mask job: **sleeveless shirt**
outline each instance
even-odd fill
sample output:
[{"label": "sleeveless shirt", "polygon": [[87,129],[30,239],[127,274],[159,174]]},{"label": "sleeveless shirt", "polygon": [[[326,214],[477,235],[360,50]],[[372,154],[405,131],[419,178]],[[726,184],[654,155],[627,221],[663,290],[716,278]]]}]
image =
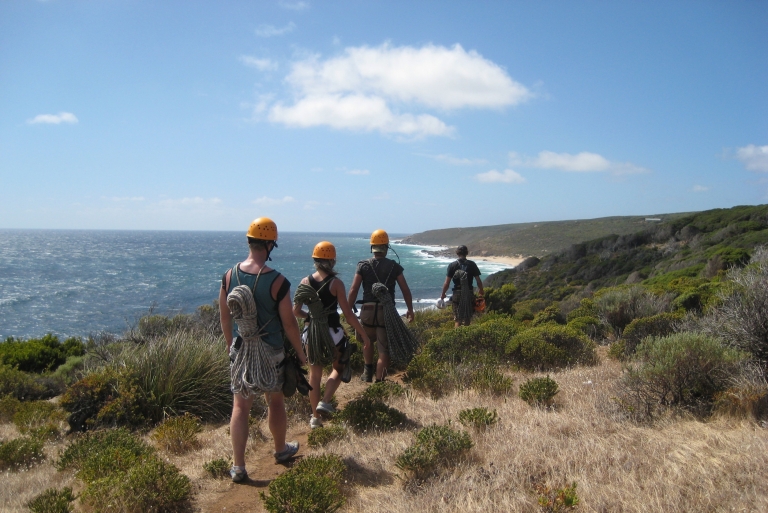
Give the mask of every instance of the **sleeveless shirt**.
[{"label": "sleeveless shirt", "polygon": [[323,281],[318,281],[313,278],[313,274],[308,276],[308,281],[310,285],[314,290],[319,291],[318,294],[322,303],[325,308],[333,308],[332,312],[328,314],[328,324],[329,328],[336,328],[341,327],[340,316],[337,310],[338,306],[338,298],[332,294],[330,288],[330,282],[336,277],[332,276],[328,276]]},{"label": "sleeveless shirt", "polygon": [[[261,273],[256,283],[257,275],[240,270],[239,263],[236,267],[237,277],[233,274],[230,278],[228,293],[235,287],[239,285],[245,285],[253,291],[257,309],[257,316],[259,325],[263,333],[262,340],[270,346],[277,349],[283,347],[282,325],[278,312],[278,304],[272,297],[271,292],[272,284],[281,274],[275,270]],[[233,338],[238,336],[237,322],[233,322]],[[254,283],[257,285],[254,291]]]}]

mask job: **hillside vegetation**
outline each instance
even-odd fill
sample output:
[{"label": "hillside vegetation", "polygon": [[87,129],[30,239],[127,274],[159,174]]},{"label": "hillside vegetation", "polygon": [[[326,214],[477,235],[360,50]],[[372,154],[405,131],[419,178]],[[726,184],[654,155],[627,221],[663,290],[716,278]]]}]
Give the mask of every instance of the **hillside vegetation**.
[{"label": "hillside vegetation", "polygon": [[[567,248],[573,244],[614,234],[621,235],[633,233],[645,228],[650,224],[654,225],[665,224],[688,214],[663,214],[644,216],[621,216],[592,219],[509,224],[488,226],[431,230],[411,235],[403,239],[403,243],[413,244],[454,246],[467,245],[472,255],[495,256],[508,256],[515,255],[540,257]],[[646,219],[661,219],[661,221],[646,221]]]}]

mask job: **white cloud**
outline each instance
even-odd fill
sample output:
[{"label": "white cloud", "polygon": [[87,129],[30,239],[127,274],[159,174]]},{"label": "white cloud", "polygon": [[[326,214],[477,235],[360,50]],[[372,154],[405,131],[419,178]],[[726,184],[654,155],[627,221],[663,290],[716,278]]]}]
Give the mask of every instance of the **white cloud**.
[{"label": "white cloud", "polygon": [[285,9],[297,11],[301,11],[309,8],[310,6],[308,2],[300,1],[296,1],[292,2],[285,0],[280,0],[278,3],[280,7]]},{"label": "white cloud", "polygon": [[525,183],[526,179],[514,170],[507,169],[502,172],[495,170],[491,170],[485,173],[480,173],[475,176],[476,180],[482,183]]},{"label": "white cloud", "polygon": [[45,124],[78,123],[78,119],[74,114],[67,112],[61,112],[58,114],[44,114],[38,115],[26,122],[29,124],[37,124],[41,123]]},{"label": "white cloud", "polygon": [[296,96],[293,105],[276,104],[270,114],[271,121],[298,127],[325,125],[340,129],[377,131],[415,136],[424,135],[450,135],[454,130],[433,115],[399,111],[426,108],[446,110],[465,108],[501,108],[518,104],[533,96],[525,87],[511,79],[504,69],[473,51],[466,51],[458,44],[450,48],[432,45],[420,47],[395,47],[385,44],[378,47],[348,47],[342,55],[324,61],[315,56],[296,62],[286,80],[294,89]]},{"label": "white cloud", "polygon": [[262,71],[271,70],[277,69],[277,63],[269,59],[265,58],[257,58],[252,56],[242,55],[239,59],[244,65],[258,69]]},{"label": "white cloud", "polygon": [[509,157],[510,165],[546,169],[555,169],[567,172],[609,172],[614,175],[621,175],[647,173],[649,170],[628,162],[613,162],[598,154],[589,152],[581,152],[577,154],[559,153],[548,151],[541,151],[537,157],[524,157],[514,152],[510,152]]},{"label": "white cloud", "polygon": [[348,173],[346,174],[353,175],[368,175],[370,174],[369,170],[365,169],[354,169],[346,172]]},{"label": "white cloud", "polygon": [[277,27],[270,25],[261,25],[257,28],[255,32],[257,36],[266,38],[270,37],[283,35],[291,32],[297,27],[293,22],[289,22],[286,26],[282,27]]},{"label": "white cloud", "polygon": [[750,145],[737,149],[736,158],[744,164],[746,169],[756,171],[768,172],[768,145],[762,146],[757,146],[750,144]]},{"label": "white cloud", "polygon": [[292,196],[285,196],[282,198],[272,198],[265,196],[253,200],[252,203],[257,205],[266,206],[273,206],[282,205],[294,202],[295,200]]},{"label": "white cloud", "polygon": [[694,185],[692,189],[693,192],[705,192],[709,190],[711,188],[710,187],[699,185]]},{"label": "white cloud", "polygon": [[168,208],[187,207],[203,207],[214,206],[222,203],[222,200],[218,198],[213,198],[205,199],[201,197],[184,197],[186,198],[172,199],[165,199],[158,202],[158,205]]},{"label": "white cloud", "polygon": [[485,159],[478,159],[460,158],[447,154],[440,154],[438,155],[425,155],[427,156],[441,162],[456,166],[462,166],[483,165],[488,163]]}]

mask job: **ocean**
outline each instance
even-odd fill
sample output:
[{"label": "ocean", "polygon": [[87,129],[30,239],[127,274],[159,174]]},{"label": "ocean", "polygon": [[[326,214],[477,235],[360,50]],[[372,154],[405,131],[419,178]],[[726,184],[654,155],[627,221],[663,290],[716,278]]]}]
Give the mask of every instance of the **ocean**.
[{"label": "ocean", "polygon": [[[91,335],[106,332],[120,334],[151,309],[159,314],[193,313],[198,306],[210,303],[217,298],[222,274],[248,255],[244,233],[235,232],[51,230],[0,230],[0,341],[8,337],[29,338],[51,333],[62,337]],[[291,280],[293,292],[302,278],[313,271],[311,252],[317,242],[328,239],[337,249],[337,270],[348,291],[358,261],[370,257],[369,234],[339,233],[281,233],[270,264]],[[424,251],[433,247],[393,244],[394,251],[398,254],[417,309],[432,307],[439,297],[449,259],[433,257]],[[507,265],[477,261],[483,276],[505,269]],[[405,313],[405,305],[398,287],[396,298],[398,309]],[[398,260],[391,251],[389,257]]]}]

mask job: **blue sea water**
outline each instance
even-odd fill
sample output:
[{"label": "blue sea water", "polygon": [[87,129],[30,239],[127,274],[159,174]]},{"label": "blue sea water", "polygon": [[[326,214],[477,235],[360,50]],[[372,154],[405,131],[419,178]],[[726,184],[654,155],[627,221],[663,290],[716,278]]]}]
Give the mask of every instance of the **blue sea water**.
[{"label": "blue sea water", "polygon": [[[222,273],[247,257],[248,249],[242,232],[123,231],[59,230],[0,230],[0,341],[10,336],[28,338],[53,333],[61,337],[84,336],[101,332],[121,333],[152,307],[157,314],[193,313],[198,306],[211,303],[217,297]],[[331,241],[337,248],[337,269],[347,289],[351,283],[357,262],[370,256],[369,234],[319,233],[281,233],[278,248],[273,252],[271,266],[283,273],[292,282],[292,292],[302,278],[313,271],[311,253],[315,244],[322,240]],[[433,306],[439,296],[449,259],[431,257],[421,246],[392,244],[398,254],[417,309]],[[484,276],[508,267],[504,265],[477,261]],[[397,307],[404,313],[405,307],[399,287],[396,294]],[[398,259],[391,251],[389,257]]]}]

